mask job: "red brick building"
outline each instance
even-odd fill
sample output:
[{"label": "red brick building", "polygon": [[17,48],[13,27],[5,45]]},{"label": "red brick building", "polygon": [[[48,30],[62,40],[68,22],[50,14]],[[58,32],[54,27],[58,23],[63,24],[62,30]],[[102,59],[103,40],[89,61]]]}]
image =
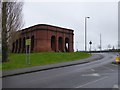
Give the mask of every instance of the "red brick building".
[{"label": "red brick building", "polygon": [[37,24],[39,25],[35,25],[28,28],[26,28],[20,31],[21,33],[20,38],[16,40],[13,44],[13,47],[12,52],[17,53],[21,53],[25,52],[26,49],[25,42],[26,39],[31,39],[31,43],[30,48],[31,52],[71,52],[75,51],[73,49],[73,39],[74,35],[73,33],[74,31],[70,29],[63,28],[55,26],[43,24]]}]

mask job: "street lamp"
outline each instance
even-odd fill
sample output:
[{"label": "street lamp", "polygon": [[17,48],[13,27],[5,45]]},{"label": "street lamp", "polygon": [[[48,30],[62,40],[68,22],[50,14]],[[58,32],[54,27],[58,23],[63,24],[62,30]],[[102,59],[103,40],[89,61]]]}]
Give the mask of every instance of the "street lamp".
[{"label": "street lamp", "polygon": [[85,17],[85,51],[87,51],[87,18],[91,18],[89,17]]}]

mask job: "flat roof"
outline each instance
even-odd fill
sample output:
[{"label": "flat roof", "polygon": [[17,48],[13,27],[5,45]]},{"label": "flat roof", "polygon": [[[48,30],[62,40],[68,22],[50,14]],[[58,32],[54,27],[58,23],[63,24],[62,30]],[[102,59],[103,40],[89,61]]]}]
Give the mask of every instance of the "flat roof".
[{"label": "flat roof", "polygon": [[57,28],[66,30],[73,31],[75,30],[70,29],[57,26],[45,24],[36,24],[38,25],[34,25],[27,28],[25,28],[19,31],[24,31],[25,30],[34,28],[38,26],[44,26]]}]

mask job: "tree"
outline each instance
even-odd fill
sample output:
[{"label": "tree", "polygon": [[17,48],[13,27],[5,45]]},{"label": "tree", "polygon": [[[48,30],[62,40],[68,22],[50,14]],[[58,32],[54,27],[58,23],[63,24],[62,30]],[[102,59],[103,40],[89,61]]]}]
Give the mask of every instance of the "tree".
[{"label": "tree", "polygon": [[9,49],[10,51],[12,47],[12,43],[19,37],[19,33],[17,31],[21,29],[23,25],[22,20],[22,12],[23,2],[19,2],[16,0],[11,1],[13,2],[2,2],[2,62],[4,62],[8,61],[8,55]]}]

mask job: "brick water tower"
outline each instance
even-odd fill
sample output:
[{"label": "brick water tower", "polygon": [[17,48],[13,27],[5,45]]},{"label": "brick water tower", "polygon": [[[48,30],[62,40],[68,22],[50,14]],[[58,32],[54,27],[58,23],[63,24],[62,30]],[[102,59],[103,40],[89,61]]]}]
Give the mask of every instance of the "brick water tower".
[{"label": "brick water tower", "polygon": [[20,31],[20,35],[21,34],[19,39],[18,39],[13,43],[13,47],[12,52],[17,53],[24,53],[25,51],[25,40],[27,39],[31,39],[31,44],[30,48],[31,52],[71,52],[75,51],[73,49],[73,40],[74,36],[73,32],[74,32],[73,30],[60,27],[50,25],[42,24],[37,24],[39,25],[35,25],[24,29]]}]

